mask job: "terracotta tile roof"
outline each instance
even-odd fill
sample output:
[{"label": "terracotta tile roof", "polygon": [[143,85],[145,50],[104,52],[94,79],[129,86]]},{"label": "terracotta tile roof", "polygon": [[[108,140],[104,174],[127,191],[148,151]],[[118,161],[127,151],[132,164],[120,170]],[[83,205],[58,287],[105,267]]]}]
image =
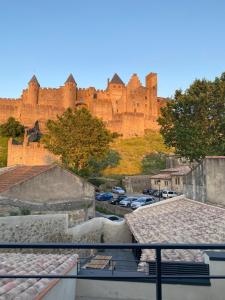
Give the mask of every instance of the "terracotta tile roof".
[{"label": "terracotta tile roof", "polygon": [[171,179],[171,174],[165,173],[159,173],[159,174],[151,176],[150,179]]},{"label": "terracotta tile roof", "polygon": [[[163,201],[140,208],[129,214],[125,215],[125,218],[136,240],[141,243],[225,243],[225,209],[191,200],[187,199],[181,196],[175,198]],[[166,261],[203,261],[202,251],[198,250],[164,250],[162,253],[162,259]],[[141,258],[142,261],[155,260],[155,253],[151,250],[143,250]]]},{"label": "terracotta tile roof", "polygon": [[15,185],[28,180],[54,167],[54,165],[45,165],[43,166],[18,166],[6,168],[2,168],[6,170],[1,171],[1,168],[0,171],[0,193],[5,191],[9,189]]},{"label": "terracotta tile roof", "polygon": [[178,166],[180,167],[165,169],[161,170],[161,172],[170,173],[172,175],[183,175],[188,174],[191,170],[192,169],[188,166]]},{"label": "terracotta tile roof", "polygon": [[[69,272],[76,264],[78,256],[76,255],[68,255],[46,254],[31,254],[9,253],[0,254],[0,274],[3,275],[7,274],[14,275],[25,275],[56,274],[63,275]],[[0,299],[4,300],[9,299],[19,300],[26,299],[32,300],[37,299],[41,299],[47,292],[51,288],[60,280],[56,279],[14,279],[6,278],[0,280]]]}]

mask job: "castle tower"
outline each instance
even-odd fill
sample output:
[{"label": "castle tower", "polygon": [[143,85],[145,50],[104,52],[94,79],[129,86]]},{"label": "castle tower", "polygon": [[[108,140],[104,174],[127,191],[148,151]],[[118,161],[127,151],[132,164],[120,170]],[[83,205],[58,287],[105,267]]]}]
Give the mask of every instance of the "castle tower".
[{"label": "castle tower", "polygon": [[130,90],[134,90],[140,87],[141,85],[140,79],[138,77],[136,73],[134,73],[131,77],[127,85],[127,88]]},{"label": "castle tower", "polygon": [[116,72],[113,77],[109,83],[108,84],[108,89],[117,89],[125,86],[124,83],[118,75]]},{"label": "castle tower", "polygon": [[37,105],[38,103],[38,98],[40,85],[35,75],[33,75],[33,76],[29,82],[28,85],[28,92],[27,103],[33,105]]},{"label": "castle tower", "polygon": [[157,95],[157,74],[155,73],[149,73],[146,77],[146,87],[148,90],[148,95],[150,103],[150,114],[154,117],[158,117],[158,112]]},{"label": "castle tower", "polygon": [[64,92],[63,103],[63,107],[67,109],[68,108],[74,108],[75,106],[75,102],[77,98],[77,85],[74,78],[72,74],[70,74],[66,81],[64,85]]},{"label": "castle tower", "polygon": [[117,114],[118,113],[122,113],[126,112],[126,88],[124,83],[118,75],[116,72],[110,82],[109,80],[108,86],[108,90],[110,94],[110,97],[112,102],[113,112]]}]

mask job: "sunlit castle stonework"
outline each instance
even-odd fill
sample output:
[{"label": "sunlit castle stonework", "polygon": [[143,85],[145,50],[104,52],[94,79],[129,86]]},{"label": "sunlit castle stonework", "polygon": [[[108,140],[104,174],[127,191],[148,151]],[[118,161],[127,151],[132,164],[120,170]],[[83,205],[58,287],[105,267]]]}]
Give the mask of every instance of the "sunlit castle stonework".
[{"label": "sunlit castle stonework", "polygon": [[146,129],[159,130],[157,119],[160,113],[160,108],[166,104],[166,98],[157,97],[157,73],[151,73],[146,76],[146,81],[145,86],[142,85],[137,75],[133,74],[126,86],[116,73],[111,80],[107,82],[107,88],[104,90],[98,90],[93,87],[85,88],[78,88],[77,84],[72,74],[68,78],[64,84],[58,88],[42,88],[34,75],[28,84],[28,88],[24,89],[20,98],[0,98],[0,123],[6,122],[8,118],[12,116],[28,127],[32,127],[38,119],[41,130],[45,131],[45,124],[48,119],[55,119],[57,115],[61,115],[67,108],[86,107],[93,115],[102,119],[109,130],[113,132],[117,132],[123,135],[123,137],[142,136]]}]

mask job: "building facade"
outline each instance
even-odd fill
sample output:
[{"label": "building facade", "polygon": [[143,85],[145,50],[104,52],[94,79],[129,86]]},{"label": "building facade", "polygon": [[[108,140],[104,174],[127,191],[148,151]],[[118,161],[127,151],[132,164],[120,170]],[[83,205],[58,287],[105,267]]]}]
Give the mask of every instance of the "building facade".
[{"label": "building facade", "polygon": [[0,123],[6,122],[9,117],[14,117],[27,127],[32,127],[34,123],[38,120],[42,131],[45,129],[45,124],[48,119],[55,119],[57,115],[61,115],[67,108],[86,107],[95,116],[102,119],[110,131],[121,133],[124,137],[139,136],[143,135],[146,129],[158,130],[159,126],[157,123],[157,119],[160,113],[160,108],[166,104],[166,99],[157,96],[157,73],[151,73],[146,76],[146,82],[145,86],[142,85],[137,75],[134,73],[126,86],[116,73],[110,82],[109,79],[105,90],[98,90],[93,87],[85,88],[78,88],[77,84],[72,75],[69,76],[64,85],[58,88],[42,88],[34,75],[28,84],[28,88],[24,89],[20,98],[14,99],[4,98],[0,98]]},{"label": "building facade", "polygon": [[183,194],[184,192],[184,178],[191,170],[190,166],[185,165],[181,165],[174,168],[170,168],[162,170],[161,170],[159,174],[154,175],[150,177],[150,185],[152,189],[171,190],[176,192],[179,194]]},{"label": "building facade", "polygon": [[95,216],[95,190],[94,186],[86,181],[82,178],[63,168],[55,164],[56,165],[23,166],[21,165],[3,168],[0,169],[0,211],[2,215],[7,215],[14,212],[18,213],[22,209],[26,209],[33,213],[44,213],[57,214],[62,212],[64,213],[68,213],[70,226],[84,221]]},{"label": "building facade", "polygon": [[203,202],[208,202],[225,206],[225,202],[224,198],[225,192],[225,156],[207,156],[204,160],[193,168],[191,172],[187,174],[184,178],[184,192],[186,196],[192,199]]}]

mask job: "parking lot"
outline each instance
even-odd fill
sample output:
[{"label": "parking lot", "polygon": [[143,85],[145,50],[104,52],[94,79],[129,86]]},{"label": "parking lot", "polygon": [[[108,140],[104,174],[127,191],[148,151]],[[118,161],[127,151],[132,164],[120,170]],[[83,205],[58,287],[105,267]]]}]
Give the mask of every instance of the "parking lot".
[{"label": "parking lot", "polygon": [[155,203],[159,201],[177,196],[177,193],[173,191],[165,190],[161,190],[146,189],[141,193],[126,193],[126,192],[123,188],[119,187],[113,187],[111,191],[104,192],[100,192],[96,194],[96,200],[99,201],[107,201],[107,204],[108,203],[122,207],[129,208],[133,209],[133,210],[143,206]]}]

